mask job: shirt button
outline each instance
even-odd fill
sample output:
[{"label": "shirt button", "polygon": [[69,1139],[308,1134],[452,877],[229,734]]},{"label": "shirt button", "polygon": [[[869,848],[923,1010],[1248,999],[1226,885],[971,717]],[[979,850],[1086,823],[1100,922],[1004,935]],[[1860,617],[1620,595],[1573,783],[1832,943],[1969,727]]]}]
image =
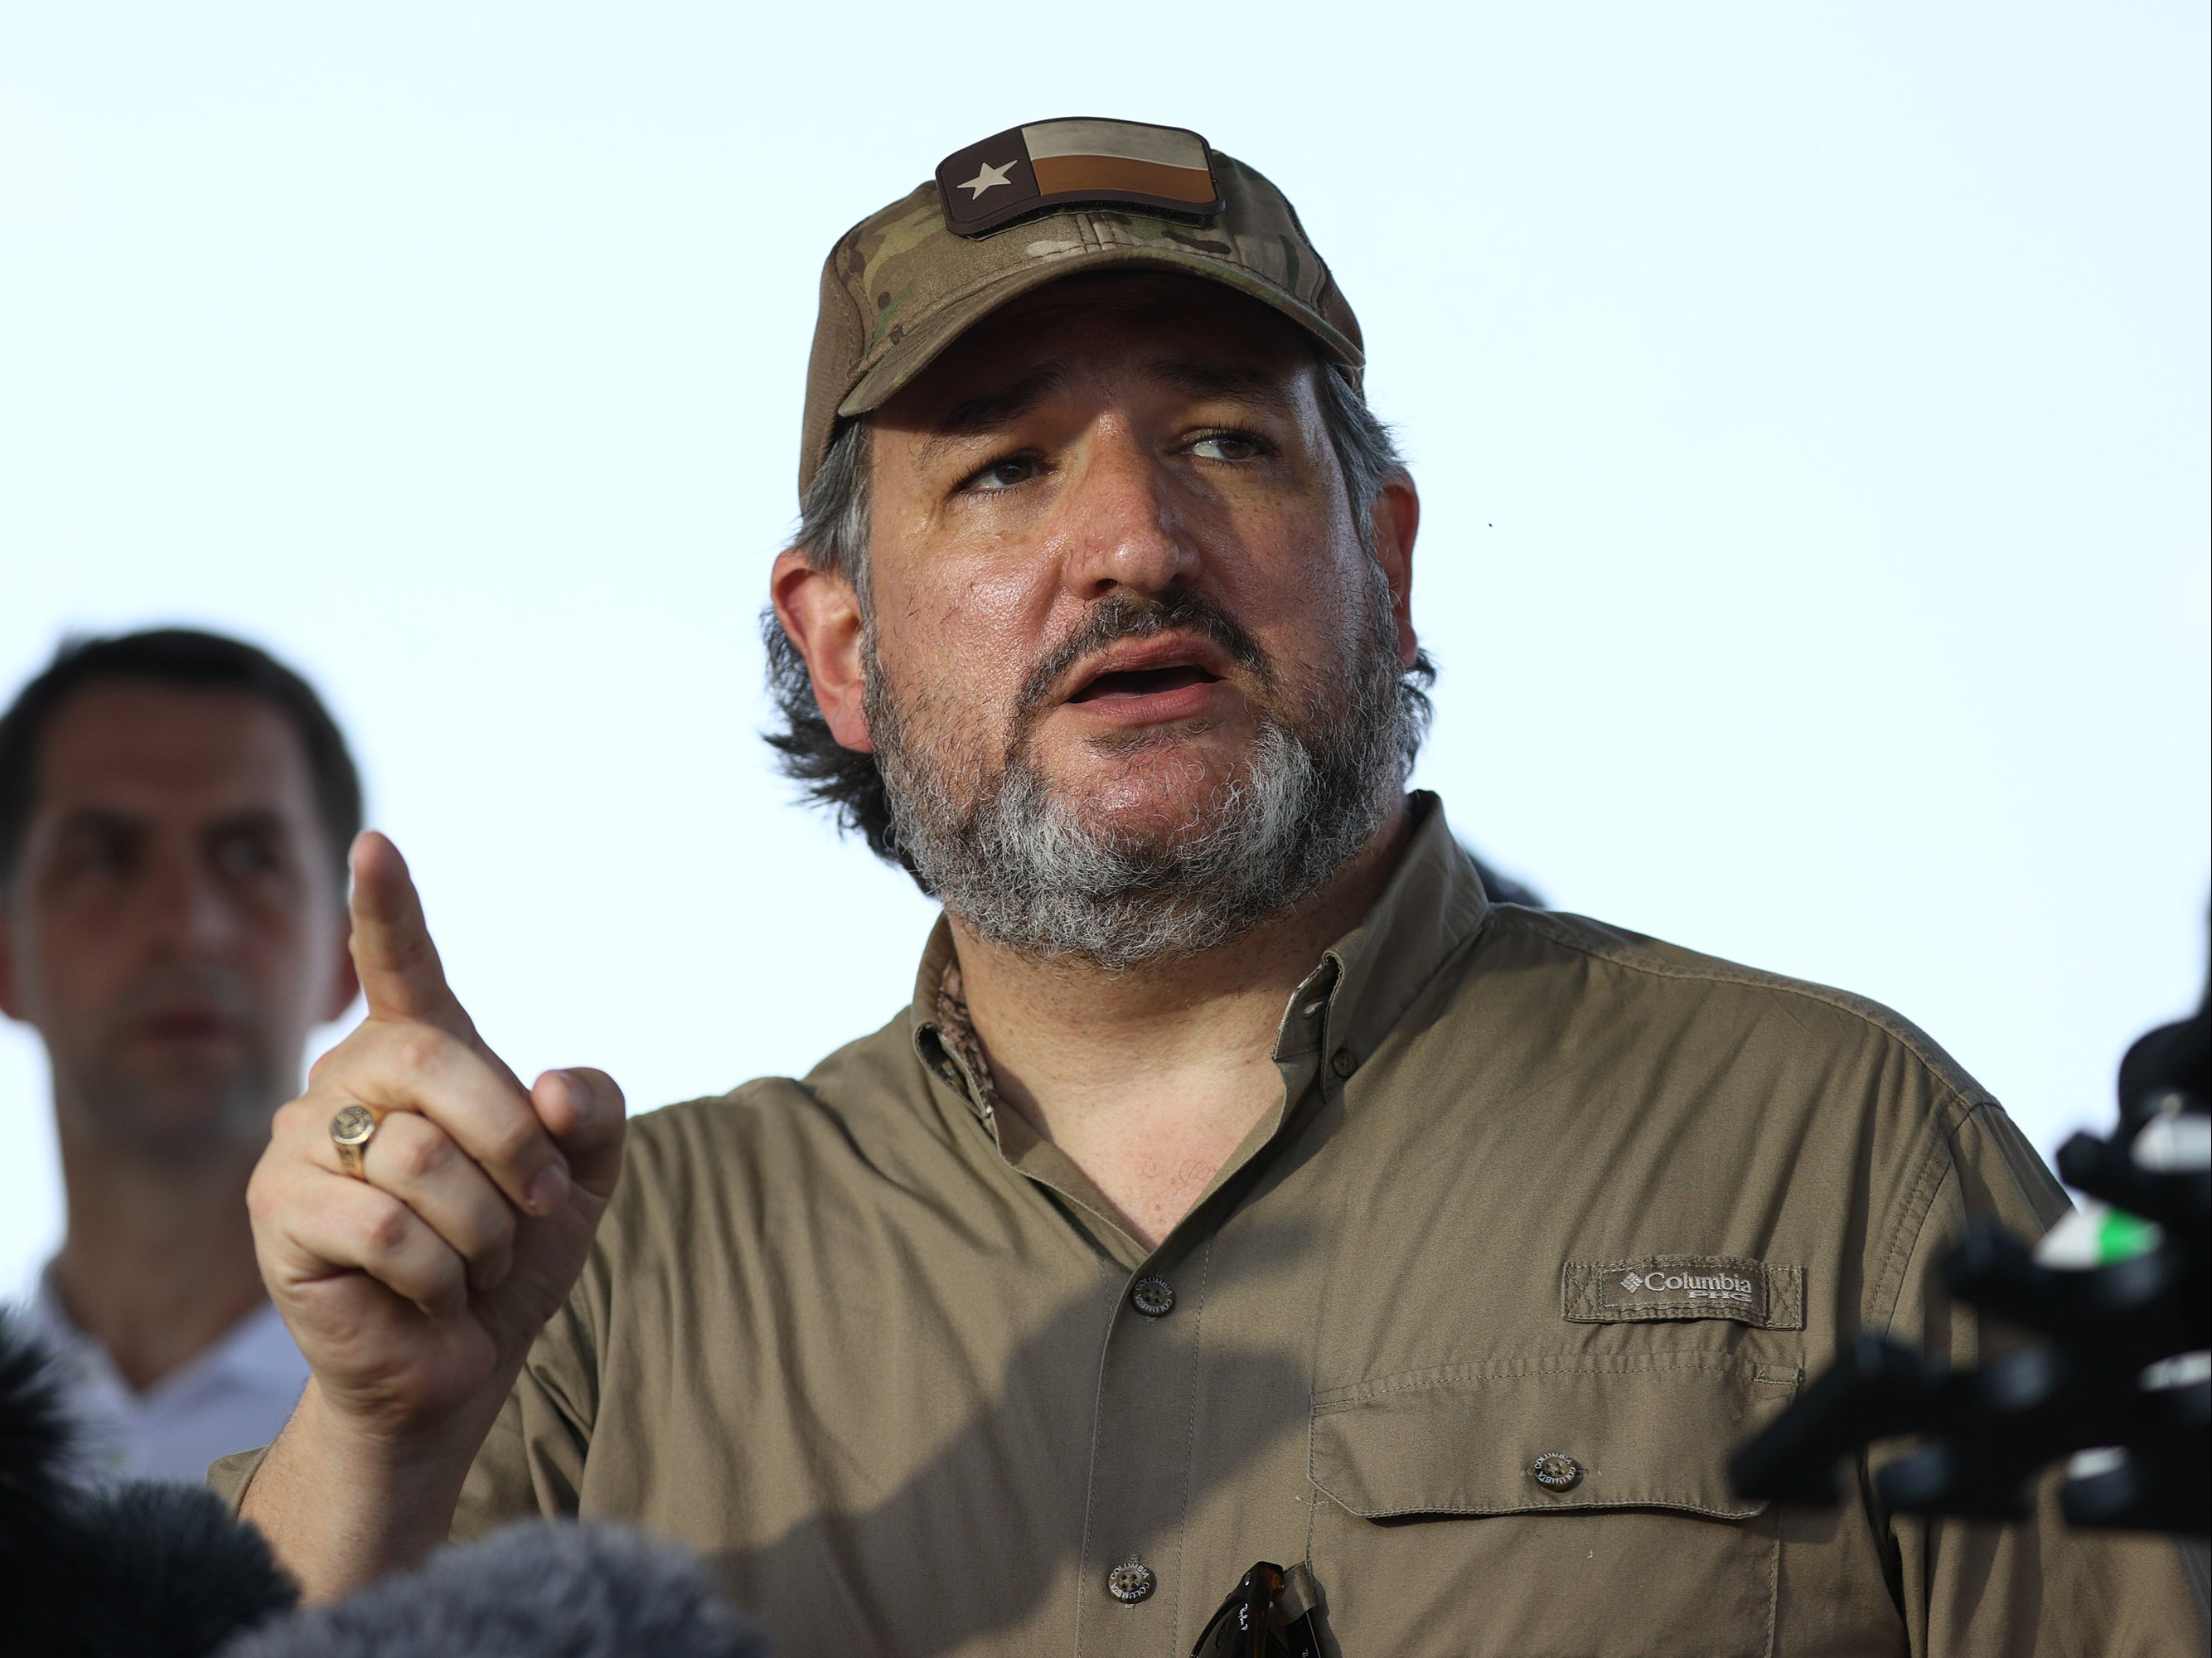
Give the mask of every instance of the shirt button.
[{"label": "shirt button", "polygon": [[1334,1075],[1340,1079],[1351,1076],[1358,1067],[1358,1061],[1348,1048],[1339,1048],[1330,1060],[1330,1067]]},{"label": "shirt button", "polygon": [[1135,1310],[1150,1318],[1161,1318],[1172,1310],[1175,1303],[1175,1295],[1171,1286],[1162,1278],[1148,1277],[1138,1281],[1132,1289],[1131,1300]]},{"label": "shirt button", "polygon": [[1155,1576],[1152,1570],[1133,1558],[1115,1568],[1108,1575],[1107,1586],[1109,1594],[1124,1604],[1133,1606],[1150,1597],[1156,1586]]},{"label": "shirt button", "polygon": [[1540,1485],[1553,1491],[1566,1491],[1578,1485],[1583,1476],[1583,1468],[1575,1459],[1563,1453],[1553,1452],[1540,1455],[1528,1470],[1529,1475]]}]

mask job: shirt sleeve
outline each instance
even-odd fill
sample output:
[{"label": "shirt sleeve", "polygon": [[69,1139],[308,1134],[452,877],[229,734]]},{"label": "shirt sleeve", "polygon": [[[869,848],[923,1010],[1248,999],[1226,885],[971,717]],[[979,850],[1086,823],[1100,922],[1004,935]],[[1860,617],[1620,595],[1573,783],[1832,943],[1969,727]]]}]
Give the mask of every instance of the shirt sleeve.
[{"label": "shirt sleeve", "polygon": [[580,1512],[585,1466],[596,1408],[598,1366],[576,1295],[541,1331],[511,1393],[465,1479],[450,1533],[455,1540],[477,1537],[515,1519],[574,1517]]},{"label": "shirt sleeve", "polygon": [[267,1453],[266,1447],[227,1455],[210,1465],[205,1483],[224,1503],[233,1519],[238,1518],[247,1487]]},{"label": "shirt sleeve", "polygon": [[[1915,1658],[2135,1658],[2136,1655],[2198,1658],[2205,1652],[2207,1620],[2203,1554],[2161,1534],[2080,1531],[2067,1526],[2057,1509],[2063,1465],[2039,1481],[2033,1519],[2008,1526],[1904,1515],[1875,1516],[1885,1530],[1898,1594]],[[1969,1109],[1936,1153],[1939,1172],[1930,1203],[1918,1215],[1889,1334],[1958,1368],[1984,1363],[2019,1348],[2027,1338],[1980,1323],[1973,1309],[1952,1300],[1941,1287],[1941,1263],[1970,1218],[1989,1216],[2025,1240],[2039,1238],[2067,1207],[2063,1191],[2002,1108],[1988,1101]],[[1863,1490],[1872,1492],[1871,1469],[1899,1453],[1887,1446],[1866,1466]]]}]

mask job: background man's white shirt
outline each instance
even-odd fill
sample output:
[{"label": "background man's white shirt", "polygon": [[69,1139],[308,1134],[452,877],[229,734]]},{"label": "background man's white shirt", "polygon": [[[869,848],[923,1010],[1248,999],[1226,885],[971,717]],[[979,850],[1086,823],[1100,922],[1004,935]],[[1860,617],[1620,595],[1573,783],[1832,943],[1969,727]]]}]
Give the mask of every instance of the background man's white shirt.
[{"label": "background man's white shirt", "polygon": [[50,1265],[27,1308],[36,1332],[54,1351],[80,1436],[78,1466],[88,1480],[143,1477],[199,1482],[217,1457],[270,1442],[296,1404],[310,1372],[275,1308],[266,1301],[224,1333],[210,1348],[142,1393],[130,1387],[101,1344],[74,1326],[56,1295]]}]

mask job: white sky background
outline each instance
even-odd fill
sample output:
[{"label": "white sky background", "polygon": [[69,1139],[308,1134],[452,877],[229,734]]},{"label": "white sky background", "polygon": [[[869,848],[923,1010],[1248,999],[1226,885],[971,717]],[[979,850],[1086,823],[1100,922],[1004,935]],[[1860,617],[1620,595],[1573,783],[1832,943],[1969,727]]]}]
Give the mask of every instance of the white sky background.
[{"label": "white sky background", "polygon": [[[903,7],[112,5],[0,7],[0,692],[34,672],[63,631],[188,619],[267,643],[322,686],[358,747],[377,821],[408,851],[452,976],[489,1037],[518,1068],[602,1064],[646,1106],[810,1064],[903,1004],[931,911],[903,880],[793,806],[766,762],[756,619],[792,498],[800,393],[819,263],[834,236],[967,143],[1028,119],[1103,113],[1194,126],[1285,187],[1366,326],[1373,401],[1400,427],[1425,497],[1415,615],[1444,671],[1420,782],[1443,793],[1460,833],[1562,906],[1893,1003],[2004,1097],[2039,1146],[2112,1115],[2112,1069],[2133,1034],[2188,1006],[2203,980],[2208,857],[2207,17],[2199,1],[2152,5],[1122,6],[987,10]],[[18,1282],[59,1236],[43,1056],[28,1032],[0,1027],[0,1281]]]}]

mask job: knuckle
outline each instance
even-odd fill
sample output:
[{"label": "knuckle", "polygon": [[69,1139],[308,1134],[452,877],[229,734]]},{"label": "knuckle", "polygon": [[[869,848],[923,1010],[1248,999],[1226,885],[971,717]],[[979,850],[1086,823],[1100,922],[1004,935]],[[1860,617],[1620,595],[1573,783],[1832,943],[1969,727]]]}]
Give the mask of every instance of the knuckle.
[{"label": "knuckle", "polygon": [[297,1097],[281,1106],[272,1118],[272,1140],[307,1138],[326,1133],[331,1113],[342,1100],[327,1093],[319,1096],[311,1094]]},{"label": "knuckle", "polygon": [[[417,1118],[392,1139],[390,1156],[398,1176],[410,1182],[421,1182],[434,1177],[446,1166],[453,1149],[451,1140],[436,1126]],[[403,1116],[412,1118],[412,1113],[397,1113],[386,1120],[388,1125],[396,1125]]]},{"label": "knuckle", "polygon": [[414,1075],[427,1075],[441,1070],[447,1053],[447,1039],[433,1027],[414,1023],[401,1029],[392,1039],[392,1058],[403,1071]]},{"label": "knuckle", "polygon": [[362,1245],[372,1260],[388,1262],[404,1251],[411,1234],[410,1214],[405,1205],[395,1199],[380,1195],[362,1227]]},{"label": "knuckle", "polygon": [[[246,1185],[246,1201],[249,1216],[258,1221],[284,1222],[291,1220],[301,1208],[298,1164],[270,1152],[258,1160]],[[310,1176],[320,1176],[320,1170],[313,1170]]]},{"label": "knuckle", "polygon": [[482,1255],[494,1255],[510,1249],[516,1235],[516,1216],[510,1205],[495,1198],[483,1206],[483,1213],[478,1222],[479,1246],[477,1253]]},{"label": "knuckle", "polygon": [[533,1168],[544,1160],[540,1150],[544,1139],[533,1115],[522,1110],[506,1114],[489,1138],[489,1149],[496,1163],[509,1168]]},{"label": "knuckle", "polygon": [[257,1222],[264,1221],[276,1211],[278,1205],[274,1189],[275,1178],[269,1170],[269,1161],[266,1157],[258,1161],[248,1182],[246,1192],[246,1204],[249,1216]]}]

